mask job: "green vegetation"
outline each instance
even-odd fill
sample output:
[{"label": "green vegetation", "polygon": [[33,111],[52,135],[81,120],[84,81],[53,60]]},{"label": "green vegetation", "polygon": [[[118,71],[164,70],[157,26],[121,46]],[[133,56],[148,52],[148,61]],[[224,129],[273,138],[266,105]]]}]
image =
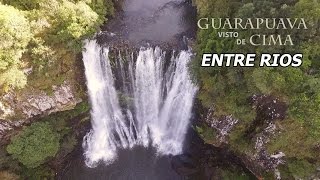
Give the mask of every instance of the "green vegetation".
[{"label": "green vegetation", "polygon": [[[77,55],[82,51],[83,45],[83,40],[91,37],[98,31],[100,26],[108,19],[106,18],[114,15],[113,0],[0,0],[0,96],[7,92],[13,92],[19,98],[28,93],[41,90],[50,95],[52,94],[52,87],[67,82],[75,93],[77,97],[82,96],[83,90],[77,78],[79,66],[77,64]],[[88,113],[89,107],[87,101],[79,104],[72,110],[56,113],[37,119],[29,126],[24,127],[18,134],[13,136],[9,145],[0,148],[0,169],[6,171],[0,171],[0,178],[15,179],[19,178],[24,179],[53,179],[54,175],[53,167],[55,164],[49,164],[54,158],[61,159],[65,158],[78,144],[79,128],[83,127],[88,121]],[[19,112],[17,112],[13,118],[19,117]]]},{"label": "green vegetation", "polygon": [[23,73],[23,72],[18,69],[20,62],[20,58],[22,57],[22,53],[26,50],[26,47],[31,38],[31,34],[30,25],[28,21],[23,14],[23,12],[11,6],[5,6],[0,4],[0,35],[1,39],[0,46],[0,73],[0,86],[12,85],[12,86],[20,88],[26,84],[26,78]]},{"label": "green vegetation", "polygon": [[[88,123],[88,119],[89,105],[84,102],[77,105],[74,109],[67,111],[52,114],[46,117],[41,118],[29,126],[23,128],[23,130],[18,134],[12,137],[10,144],[6,147],[4,146],[0,148],[0,169],[10,170],[7,172],[3,172],[3,176],[13,174],[17,174],[23,179],[49,179],[55,176],[54,175],[51,165],[50,167],[47,162],[53,161],[53,157],[60,159],[62,159],[75,149],[78,142],[79,129],[78,128]],[[0,176],[1,178],[1,171]]]},{"label": "green vegetation", "polygon": [[309,177],[311,175],[309,174],[315,173],[316,169],[316,165],[315,163],[311,163],[305,160],[290,159],[288,165],[288,169],[287,169],[289,173],[287,174],[289,174],[296,178],[304,178],[304,179]]},{"label": "green vegetation", "polygon": [[[248,99],[255,94],[263,94],[278,98],[288,105],[287,116],[285,120],[277,122],[278,126],[283,130],[280,134],[276,135],[267,146],[270,153],[278,151],[282,151],[290,158],[296,158],[302,161],[311,161],[319,163],[319,151],[316,147],[320,142],[320,54],[320,34],[318,26],[320,18],[320,1],[299,0],[295,1],[280,0],[262,0],[256,1],[248,0],[244,1],[230,0],[216,0],[212,1],[206,0],[195,0],[198,10],[199,18],[203,17],[216,18],[234,17],[243,18],[271,18],[282,18],[293,17],[304,18],[307,24],[308,30],[266,30],[266,28],[239,31],[239,35],[243,38],[247,38],[254,34],[282,35],[291,34],[295,46],[256,46],[248,45],[236,46],[234,38],[218,38],[218,30],[211,29],[198,31],[196,49],[198,56],[191,67],[201,89],[198,97],[204,106],[208,108],[214,105],[216,116],[232,114],[236,118],[240,119],[239,124],[235,128],[230,135],[230,145],[235,151],[248,152],[252,146],[249,139],[246,135],[246,131],[253,122],[256,116],[260,116],[253,109]],[[303,65],[297,68],[267,67],[244,68],[238,67],[218,67],[200,68],[201,57],[204,52],[221,53],[241,53],[256,52],[257,54],[264,53],[303,53]],[[292,161],[288,161],[289,169],[293,169]],[[201,132],[201,134],[206,134],[206,132]],[[302,167],[299,171],[303,171]]]},{"label": "green vegetation", "polygon": [[242,173],[235,171],[237,172],[233,171],[225,170],[221,172],[222,175],[222,179],[225,180],[236,180],[234,179],[241,180],[251,180],[255,179],[255,178],[248,175],[244,173]]},{"label": "green vegetation", "polygon": [[[61,82],[61,77],[67,77],[72,76],[72,71],[74,66],[76,54],[82,50],[82,41],[91,36],[96,32],[101,24],[106,20],[106,16],[114,15],[113,5],[112,0],[54,0],[50,1],[44,0],[2,0],[0,3],[0,35],[1,39],[0,46],[0,89],[6,91],[16,88],[20,89],[28,85],[36,88],[41,88],[45,89],[49,86]],[[27,77],[26,69],[32,68],[32,73]],[[40,87],[34,82],[45,82]]]},{"label": "green vegetation", "polygon": [[214,130],[207,125],[205,124],[203,124],[203,126],[202,124],[200,128],[200,126],[196,126],[195,129],[196,131],[205,142],[209,144],[213,143],[214,142],[211,142],[215,140],[214,135],[215,134]]},{"label": "green vegetation", "polygon": [[7,148],[8,153],[12,154],[14,158],[18,159],[19,161],[27,167],[32,168],[36,167],[44,163],[46,158],[55,156],[58,151],[59,147],[59,135],[53,131],[53,127],[47,123],[40,122],[30,125],[32,126],[27,127],[18,135],[11,140],[11,144]]}]

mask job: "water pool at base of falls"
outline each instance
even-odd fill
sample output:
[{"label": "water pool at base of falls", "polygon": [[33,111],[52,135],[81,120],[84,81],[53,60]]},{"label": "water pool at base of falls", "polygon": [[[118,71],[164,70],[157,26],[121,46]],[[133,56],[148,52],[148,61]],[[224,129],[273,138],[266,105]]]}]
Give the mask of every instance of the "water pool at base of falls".
[{"label": "water pool at base of falls", "polygon": [[142,146],[136,146],[130,149],[118,149],[117,153],[119,157],[111,164],[107,165],[101,164],[94,168],[90,168],[83,164],[83,159],[78,158],[76,161],[72,162],[70,166],[67,171],[63,175],[63,177],[57,179],[66,180],[74,179],[79,180],[180,180],[184,179],[173,170],[171,163],[171,158],[167,156],[158,156],[157,151],[153,148],[146,148]]}]

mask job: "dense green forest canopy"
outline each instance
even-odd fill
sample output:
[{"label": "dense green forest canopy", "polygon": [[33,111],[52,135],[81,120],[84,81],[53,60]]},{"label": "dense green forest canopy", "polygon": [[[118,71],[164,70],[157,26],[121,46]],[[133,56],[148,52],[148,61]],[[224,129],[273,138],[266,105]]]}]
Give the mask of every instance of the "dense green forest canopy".
[{"label": "dense green forest canopy", "polygon": [[38,122],[33,124],[29,127],[25,128],[19,135],[13,138],[11,144],[7,147],[7,151],[11,154],[13,154],[13,157],[17,159],[24,165],[30,168],[33,168],[38,166],[45,162],[46,158],[55,156],[59,149],[59,142],[60,138],[58,133],[54,131],[52,126],[48,123],[42,123]]},{"label": "dense green forest canopy", "polygon": [[[240,119],[240,123],[235,134],[231,134],[234,138],[231,144],[244,143],[239,140],[256,117],[256,113],[247,100],[254,94],[258,95],[262,94],[276,97],[280,99],[288,105],[288,110],[286,119],[281,121],[281,125],[285,126],[286,130],[268,145],[271,153],[278,150],[284,151],[288,158],[292,157],[299,160],[311,158],[319,160],[319,155],[314,149],[319,144],[320,134],[320,32],[319,24],[320,20],[320,2],[316,0],[256,0],[258,1],[246,0],[242,1],[236,0],[194,0],[197,6],[199,17],[222,18],[304,18],[308,26],[308,30],[268,30],[265,28],[239,31],[239,35],[244,38],[249,37],[254,34],[265,34],[269,35],[286,34],[290,34],[295,42],[295,46],[253,46],[249,45],[237,46],[233,39],[219,38],[217,34],[219,30],[210,29],[198,31],[197,44],[198,60],[193,63],[192,69],[199,82],[200,88],[199,99],[205,107],[210,107],[214,105],[216,116],[232,114],[236,118]],[[228,67],[220,67],[200,68],[201,55],[208,52],[217,53],[249,53],[256,52],[257,54],[264,53],[303,53],[303,65],[298,68],[289,67],[285,68],[281,67],[260,67],[250,68]],[[299,167],[293,165],[289,163],[293,167]]]},{"label": "dense green forest canopy", "polygon": [[82,40],[94,34],[105,20],[105,16],[113,14],[113,5],[111,0],[41,0],[0,0],[0,36],[1,40],[0,45],[0,89],[5,91],[16,88],[24,88],[28,81],[27,74],[28,69],[33,68],[33,74],[39,74],[49,77],[51,73],[52,77],[60,72],[48,72],[51,67],[69,63],[66,61],[73,61],[75,55],[82,47]]}]

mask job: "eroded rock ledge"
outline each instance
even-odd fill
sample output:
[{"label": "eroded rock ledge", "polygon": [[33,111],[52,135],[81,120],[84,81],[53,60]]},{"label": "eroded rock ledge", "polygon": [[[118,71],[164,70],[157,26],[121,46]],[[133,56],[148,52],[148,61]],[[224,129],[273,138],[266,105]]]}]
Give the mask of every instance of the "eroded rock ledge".
[{"label": "eroded rock ledge", "polygon": [[57,85],[52,86],[52,92],[49,93],[42,90],[37,90],[35,89],[24,94],[17,94],[13,92],[10,92],[0,97],[0,140],[6,133],[6,132],[15,128],[28,124],[32,122],[33,117],[38,116],[48,115],[55,112],[63,111],[73,109],[76,105],[82,101],[82,99],[77,97],[75,91],[70,83],[65,81],[61,85],[55,86]]}]

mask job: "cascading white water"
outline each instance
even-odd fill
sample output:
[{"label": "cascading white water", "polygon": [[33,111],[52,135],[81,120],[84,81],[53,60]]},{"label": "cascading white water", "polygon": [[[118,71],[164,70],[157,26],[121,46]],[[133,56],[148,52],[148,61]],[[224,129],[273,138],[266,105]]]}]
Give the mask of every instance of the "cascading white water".
[{"label": "cascading white water", "polygon": [[[90,167],[95,167],[99,161],[103,160],[107,164],[112,163],[117,157],[117,148],[130,148],[136,145],[142,145],[146,147],[151,145],[156,148],[159,154],[170,154],[174,155],[182,153],[183,144],[191,115],[193,102],[197,87],[193,85],[190,79],[187,66],[192,54],[186,51],[181,51],[178,56],[172,56],[168,66],[166,65],[165,58],[165,53],[158,48],[149,48],[140,50],[136,59],[128,57],[124,58],[119,55],[114,62],[110,62],[108,48],[102,48],[93,40],[86,42],[83,58],[88,89],[92,108],[91,112],[92,120],[92,129],[84,138],[83,146],[85,150],[86,164]],[[132,105],[121,106],[119,91],[121,91],[122,95],[127,97]],[[116,65],[119,78],[113,73],[111,64]],[[117,81],[121,81],[121,90],[117,90],[115,84]]]}]

